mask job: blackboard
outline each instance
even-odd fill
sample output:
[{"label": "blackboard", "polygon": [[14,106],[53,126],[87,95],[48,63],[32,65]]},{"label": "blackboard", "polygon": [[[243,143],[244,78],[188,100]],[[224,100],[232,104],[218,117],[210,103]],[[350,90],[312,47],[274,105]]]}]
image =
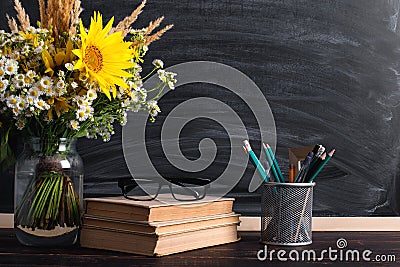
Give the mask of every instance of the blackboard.
[{"label": "blackboard", "polygon": [[[271,108],[275,119],[277,138],[277,157],[287,175],[288,148],[322,143],[329,147],[335,147],[337,152],[330,165],[318,178],[314,196],[314,216],[392,216],[400,213],[399,174],[400,122],[399,118],[400,90],[400,40],[397,34],[399,30],[398,24],[399,0],[333,0],[329,1],[309,0],[231,0],[227,1],[161,0],[151,0],[135,26],[139,28],[146,26],[146,22],[164,14],[166,23],[174,23],[175,27],[159,41],[151,45],[148,58],[161,58],[169,66],[183,62],[202,60],[223,63],[236,68],[251,78],[261,89]],[[151,160],[160,172],[167,175],[186,176],[200,175],[215,178],[225,169],[230,150],[225,130],[216,122],[204,119],[195,120],[183,129],[180,138],[182,152],[186,157],[194,159],[199,157],[198,145],[201,139],[208,137],[213,139],[217,145],[218,151],[214,164],[200,174],[185,173],[170,166],[157,150],[157,140],[163,121],[174,106],[195,97],[211,97],[225,102],[242,118],[254,147],[260,147],[260,136],[257,124],[251,111],[240,98],[226,90],[210,84],[191,84],[180,87],[164,96],[160,101],[162,112],[155,123],[150,125],[145,137],[153,142],[149,145],[156,156]],[[121,145],[121,128],[118,127],[110,143],[81,139],[79,143],[79,151],[85,162],[85,195],[117,194],[116,178],[130,176],[124,161]],[[248,183],[254,172],[253,166],[249,164],[240,182],[229,195],[238,198],[234,210],[245,215],[258,215],[260,207],[260,191],[248,193]],[[81,3],[85,9],[83,17],[86,24],[94,10],[101,10],[107,20],[112,16],[118,21],[127,15],[140,2],[124,0],[88,0]],[[12,212],[12,175],[2,173],[0,191],[0,212]],[[1,0],[0,5],[0,28],[6,28],[5,14],[14,15],[11,0]],[[22,2],[34,20],[38,16],[36,0],[27,0]]]}]

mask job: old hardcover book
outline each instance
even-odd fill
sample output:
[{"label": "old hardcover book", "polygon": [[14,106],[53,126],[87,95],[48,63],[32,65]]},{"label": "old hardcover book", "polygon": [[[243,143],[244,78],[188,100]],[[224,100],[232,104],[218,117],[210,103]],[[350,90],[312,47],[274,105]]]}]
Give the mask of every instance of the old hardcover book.
[{"label": "old hardcover book", "polygon": [[159,234],[176,233],[186,231],[193,229],[200,229],[212,226],[218,226],[233,223],[240,223],[239,214],[231,213],[217,215],[176,220],[171,220],[160,222],[132,221],[100,217],[88,215],[85,214],[83,218],[83,223],[84,227],[87,226],[99,227],[109,229],[117,229],[152,234],[150,233],[161,235]]},{"label": "old hardcover book", "polygon": [[[212,197],[205,197],[204,199],[191,202],[181,201],[174,201],[170,200],[166,202],[157,200],[149,201],[135,201],[126,199],[123,197],[105,197],[101,198],[87,198],[85,199],[87,215],[133,221],[142,221],[153,222],[171,220],[177,220],[198,217],[210,216],[214,215],[232,213],[233,198],[221,198],[217,199]],[[163,199],[162,194],[159,199]]]},{"label": "old hardcover book", "polygon": [[164,235],[142,233],[117,229],[107,229],[99,227],[89,226],[83,226],[81,232],[80,243],[82,247],[94,248],[138,254],[149,256],[162,256],[195,249],[234,242],[239,240],[237,233],[237,223],[230,223],[222,225],[209,227],[201,229],[176,233],[162,234]]}]

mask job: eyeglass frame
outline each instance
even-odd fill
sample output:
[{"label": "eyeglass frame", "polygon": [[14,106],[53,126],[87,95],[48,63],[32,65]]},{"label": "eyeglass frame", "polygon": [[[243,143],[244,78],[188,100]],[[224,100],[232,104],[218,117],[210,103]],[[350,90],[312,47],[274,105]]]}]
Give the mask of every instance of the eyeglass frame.
[{"label": "eyeglass frame", "polygon": [[[156,199],[160,193],[161,189],[164,185],[168,185],[171,194],[175,200],[180,201],[192,201],[199,200],[203,199],[206,195],[211,183],[211,179],[205,178],[179,178],[176,177],[172,178],[162,178],[164,179],[156,178],[151,179],[149,178],[118,178],[118,186],[121,190],[122,194],[126,199],[136,201],[151,201]],[[150,182],[154,182],[158,183],[158,188],[156,194],[147,199],[140,199],[129,196],[128,195],[129,192],[138,187],[140,187],[137,180],[141,181]],[[173,184],[177,185],[191,193],[194,199],[180,199],[176,197],[172,188]],[[195,185],[204,186],[204,193],[200,196],[198,192],[189,187],[186,186],[182,183],[187,183]]]}]

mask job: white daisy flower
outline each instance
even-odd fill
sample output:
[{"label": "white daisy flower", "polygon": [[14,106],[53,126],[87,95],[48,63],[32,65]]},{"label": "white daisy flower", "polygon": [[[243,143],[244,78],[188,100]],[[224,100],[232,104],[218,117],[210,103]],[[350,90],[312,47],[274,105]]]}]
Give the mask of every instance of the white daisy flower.
[{"label": "white daisy flower", "polygon": [[36,99],[35,101],[35,105],[38,109],[43,110],[48,110],[50,107],[51,106],[47,104],[44,100],[40,99]]},{"label": "white daisy flower", "polygon": [[80,126],[78,121],[74,120],[72,120],[69,122],[69,127],[70,125],[71,129],[75,130],[79,130]]},{"label": "white daisy flower", "polygon": [[47,89],[47,88],[51,87],[53,83],[50,77],[46,76],[42,77],[40,81],[40,85]]},{"label": "white daisy flower", "polygon": [[97,98],[97,94],[95,90],[91,89],[90,88],[87,92],[87,94],[86,94],[88,99],[92,101],[96,99]]}]

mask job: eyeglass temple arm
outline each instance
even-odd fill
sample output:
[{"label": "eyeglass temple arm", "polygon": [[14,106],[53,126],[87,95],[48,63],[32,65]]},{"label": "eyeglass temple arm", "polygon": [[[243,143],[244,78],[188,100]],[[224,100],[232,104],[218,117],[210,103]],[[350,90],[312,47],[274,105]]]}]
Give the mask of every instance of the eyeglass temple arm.
[{"label": "eyeglass temple arm", "polygon": [[211,183],[211,179],[203,178],[181,178],[176,177],[172,178],[164,178],[168,181],[172,183],[178,184],[178,183],[182,186],[181,182],[182,183],[187,183],[201,186],[205,186]]}]

